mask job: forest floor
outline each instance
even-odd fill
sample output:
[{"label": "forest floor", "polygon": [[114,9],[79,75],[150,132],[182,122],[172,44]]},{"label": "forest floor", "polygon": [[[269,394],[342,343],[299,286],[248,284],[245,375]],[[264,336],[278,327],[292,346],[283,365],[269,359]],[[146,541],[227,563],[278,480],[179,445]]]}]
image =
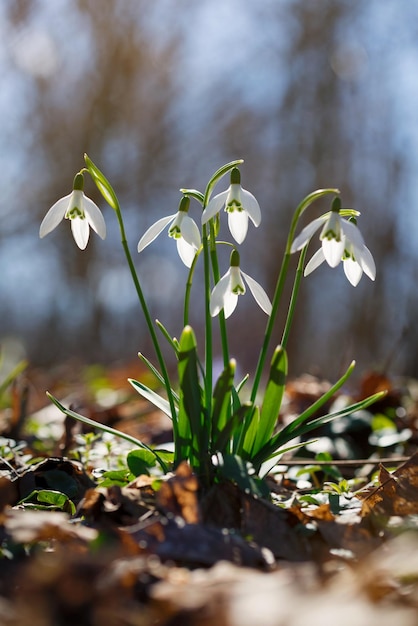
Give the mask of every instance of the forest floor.
[{"label": "forest floor", "polygon": [[[389,392],[376,406],[323,427],[305,451],[282,459],[268,480],[271,497],[263,499],[242,491],[234,482],[221,482],[204,491],[186,464],[167,476],[132,474],[126,465],[127,444],[86,430],[46,402],[45,389],[84,415],[130,433],[149,444],[168,444],[171,438],[169,420],[135,396],[125,379],[144,376],[138,365],[116,368],[81,368],[75,364],[71,368],[51,373],[30,369],[16,381],[0,413],[0,624],[6,626],[297,626],[394,626],[416,626],[418,619],[418,385],[414,380],[393,381],[376,373],[366,374],[350,393],[355,400],[385,388]],[[330,383],[304,375],[288,383],[281,421],[285,424],[328,389]]]}]

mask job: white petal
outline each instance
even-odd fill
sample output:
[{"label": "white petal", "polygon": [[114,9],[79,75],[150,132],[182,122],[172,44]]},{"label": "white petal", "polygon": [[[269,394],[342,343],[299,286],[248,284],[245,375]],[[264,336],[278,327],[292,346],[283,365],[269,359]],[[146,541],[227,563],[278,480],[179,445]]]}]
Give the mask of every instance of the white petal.
[{"label": "white petal", "polygon": [[364,246],[364,240],[362,235],[360,231],[357,226],[353,223],[343,219],[341,221],[341,227],[344,234],[349,242],[351,242],[354,247],[361,248]]},{"label": "white petal", "polygon": [[202,214],[202,224],[206,223],[212,218],[221,210],[224,205],[229,192],[229,189],[217,195],[212,198]]},{"label": "white petal", "polygon": [[104,240],[106,236],[106,226],[104,218],[98,206],[89,198],[83,195],[83,201],[85,214],[88,221],[93,230]]},{"label": "white petal", "polygon": [[257,303],[260,307],[267,315],[271,315],[272,306],[270,301],[266,293],[259,283],[252,278],[241,270],[241,274],[244,278],[247,283],[250,290]]},{"label": "white petal", "polygon": [[181,234],[187,243],[194,247],[196,250],[200,248],[201,242],[200,232],[194,220],[187,215],[184,215],[181,225]]},{"label": "white petal", "polygon": [[177,213],[172,215],[162,218],[153,224],[144,234],[140,240],[138,244],[138,252],[140,252],[152,242],[172,220],[176,217]]},{"label": "white petal", "polygon": [[249,192],[247,190],[241,189],[242,200],[242,204],[244,208],[247,212],[254,225],[258,227],[261,221],[261,210],[258,202],[254,196]]},{"label": "white petal", "polygon": [[189,268],[191,267],[194,258],[196,253],[196,248],[185,241],[183,237],[176,239],[177,245],[177,250],[180,257],[183,263]]},{"label": "white petal", "polygon": [[228,270],[215,286],[212,291],[210,299],[210,312],[212,317],[216,316],[224,306],[225,296],[227,292],[231,293],[230,282],[230,270]]},{"label": "white petal", "polygon": [[364,245],[360,254],[356,257],[366,275],[374,282],[376,275],[376,268],[374,260],[372,255],[369,249]]},{"label": "white petal", "polygon": [[294,240],[291,247],[291,253],[295,252],[302,249],[309,241],[313,235],[319,228],[324,222],[324,221],[328,219],[328,214],[315,219],[311,222],[305,227],[302,230],[299,234]]},{"label": "white petal", "polygon": [[343,260],[343,265],[345,274],[350,283],[354,286],[357,286],[361,278],[363,271],[360,265],[355,261],[351,258]]},{"label": "white petal", "polygon": [[72,195],[72,192],[66,196],[60,199],[49,209],[42,222],[40,226],[40,230],[39,234],[40,238],[42,238],[52,231],[64,218]]},{"label": "white petal", "polygon": [[311,273],[325,261],[325,257],[324,254],[322,247],[315,253],[307,264],[304,271],[304,276],[308,276]]},{"label": "white petal", "polygon": [[235,240],[240,244],[243,242],[246,236],[248,228],[248,216],[246,211],[241,211],[235,210],[232,212],[228,212],[228,223],[230,231]]},{"label": "white petal", "polygon": [[86,248],[89,238],[90,227],[87,219],[82,219],[78,217],[70,220],[72,233],[76,243],[80,249],[84,250]]},{"label": "white petal", "polygon": [[337,267],[341,260],[344,253],[344,238],[343,236],[339,242],[335,239],[326,239],[326,238],[322,240],[322,248],[324,255],[326,261],[332,268]]},{"label": "white petal", "polygon": [[234,311],[237,305],[238,301],[238,295],[233,293],[232,291],[228,291],[225,295],[224,302],[224,312],[225,318],[228,318]]}]

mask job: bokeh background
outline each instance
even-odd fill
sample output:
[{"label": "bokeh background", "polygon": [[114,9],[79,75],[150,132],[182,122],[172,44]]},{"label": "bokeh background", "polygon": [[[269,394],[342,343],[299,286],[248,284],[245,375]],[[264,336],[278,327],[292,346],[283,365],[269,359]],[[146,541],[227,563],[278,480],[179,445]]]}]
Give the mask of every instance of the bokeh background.
[{"label": "bokeh background", "polygon": [[[252,227],[241,251],[242,269],[261,282],[272,295],[293,209],[306,194],[320,187],[338,186],[344,204],[362,211],[359,224],[379,270],[374,284],[365,275],[355,290],[345,278],[341,267],[333,271],[325,265],[303,281],[297,315],[289,347],[291,373],[313,372],[335,379],[355,356],[359,373],[371,368],[418,377],[417,335],[418,205],[418,3],[396,0],[167,0],[2,0],[0,7],[0,297],[0,344],[25,353],[33,364],[52,365],[76,357],[86,363],[119,361],[135,358],[138,349],[152,357],[152,350],[119,242],[115,217],[88,178],[85,192],[103,208],[109,234],[104,243],[93,234],[84,253],[75,246],[66,221],[43,241],[38,238],[40,220],[55,200],[70,192],[73,176],[83,165],[83,152],[87,152],[111,180],[123,207],[131,249],[152,311],[177,337],[181,330],[182,295],[187,273],[176,254],[174,242],[164,235],[138,257],[135,247],[142,233],[155,219],[176,212],[182,186],[203,189],[210,175],[225,162],[243,157],[242,183],[258,197],[264,217],[259,230]],[[244,369],[251,369],[265,326],[265,315],[246,296],[231,320],[232,350]],[[329,209],[327,200],[310,210],[310,219]],[[199,330],[202,308],[196,304],[191,321]],[[199,208],[196,203],[191,214],[198,220]]]}]

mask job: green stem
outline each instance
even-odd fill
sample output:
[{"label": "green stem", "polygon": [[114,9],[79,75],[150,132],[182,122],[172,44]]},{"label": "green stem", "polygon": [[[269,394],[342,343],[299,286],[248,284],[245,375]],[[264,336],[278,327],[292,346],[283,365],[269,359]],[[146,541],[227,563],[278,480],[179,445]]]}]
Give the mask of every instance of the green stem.
[{"label": "green stem", "polygon": [[291,224],[284,254],[273,298],[272,307],[272,311],[267,323],[263,342],[256,368],[251,396],[251,400],[254,404],[256,398],[269,346],[274,325],[277,315],[286,279],[291,253],[291,248],[295,233],[298,221],[305,210],[316,200],[328,194],[339,194],[339,189],[321,189],[313,192],[304,198],[295,210]]},{"label": "green stem", "polygon": [[212,322],[210,312],[210,296],[211,292],[210,288],[209,255],[209,251],[207,230],[207,226],[205,223],[202,228],[202,238],[204,261],[204,279],[205,301],[205,386],[205,407],[208,415],[211,415],[212,391],[212,362],[213,356],[212,333]]},{"label": "green stem", "polygon": [[[213,276],[215,285],[219,282],[220,276],[214,228],[213,221],[212,219],[210,222],[210,255],[211,259]],[[223,308],[218,315],[219,321],[221,340],[224,367],[227,367],[229,360],[229,351],[225,317]]]},{"label": "green stem", "polygon": [[186,284],[184,303],[183,322],[183,328],[189,325],[189,317],[190,301],[190,297],[193,280],[194,273],[196,266],[197,260],[202,249],[201,247],[197,253],[196,253],[191,265],[188,276]]},{"label": "green stem", "polygon": [[302,251],[300,255],[291,296],[288,312],[283,332],[281,344],[283,348],[286,348],[295,310],[297,298],[303,273],[304,265],[306,257],[307,250],[307,246],[305,246]]},{"label": "green stem", "polygon": [[168,372],[149,311],[136,271],[129,248],[126,236],[125,228],[119,203],[116,204],[115,211],[119,226],[121,237],[121,241],[135,287],[142,309],[159,364],[164,382],[172,416],[174,439],[176,442],[177,434],[177,421],[175,404],[173,396]]}]

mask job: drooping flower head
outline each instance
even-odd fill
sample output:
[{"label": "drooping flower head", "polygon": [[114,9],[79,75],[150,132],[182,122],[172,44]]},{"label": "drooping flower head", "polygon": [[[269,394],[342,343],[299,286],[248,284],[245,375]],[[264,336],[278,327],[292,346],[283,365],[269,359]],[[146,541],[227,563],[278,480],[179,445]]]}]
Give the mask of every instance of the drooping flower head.
[{"label": "drooping flower head", "polygon": [[144,250],[148,245],[154,241],[167,225],[169,224],[168,235],[176,240],[178,253],[182,261],[187,267],[191,266],[197,250],[200,248],[201,242],[200,232],[194,220],[188,216],[190,201],[189,196],[183,196],[180,202],[178,212],[172,215],[167,216],[158,220],[144,233],[138,244],[138,252]]},{"label": "drooping flower head", "polygon": [[211,294],[210,301],[210,312],[212,317],[216,316],[223,308],[226,319],[234,312],[238,301],[238,296],[246,294],[246,283],[260,308],[269,316],[271,312],[272,306],[268,297],[264,290],[259,283],[245,273],[240,268],[240,259],[238,251],[234,249],[231,254],[230,263],[230,268],[214,287]]},{"label": "drooping flower head", "polygon": [[303,274],[307,276],[325,261],[332,267],[337,267],[342,260],[346,277],[353,286],[357,285],[361,278],[363,272],[373,281],[376,275],[376,268],[372,254],[365,244],[361,233],[357,226],[354,218],[345,219],[340,216],[341,206],[340,198],[335,198],[333,202],[331,212],[316,219],[306,226],[294,240],[291,249],[292,253],[300,250],[307,245],[315,232],[322,226],[320,237],[322,243],[321,247],[313,256],[307,264]]},{"label": "drooping flower head", "polygon": [[103,240],[106,236],[106,225],[102,213],[96,204],[84,194],[84,178],[81,172],[75,176],[73,184],[73,191],[68,195],[58,200],[48,211],[41,224],[39,234],[41,239],[57,227],[60,222],[65,218],[70,220],[72,233],[77,246],[81,249],[85,249],[89,240],[90,226]]},{"label": "drooping flower head", "polygon": [[258,227],[261,221],[261,211],[258,203],[255,197],[249,192],[242,188],[240,180],[240,172],[238,168],[231,169],[230,186],[227,190],[213,197],[209,202],[202,214],[202,224],[204,224],[217,215],[222,208],[228,213],[228,226],[233,237],[239,244],[243,242],[246,236],[248,229],[248,218],[250,218],[254,225]]}]

